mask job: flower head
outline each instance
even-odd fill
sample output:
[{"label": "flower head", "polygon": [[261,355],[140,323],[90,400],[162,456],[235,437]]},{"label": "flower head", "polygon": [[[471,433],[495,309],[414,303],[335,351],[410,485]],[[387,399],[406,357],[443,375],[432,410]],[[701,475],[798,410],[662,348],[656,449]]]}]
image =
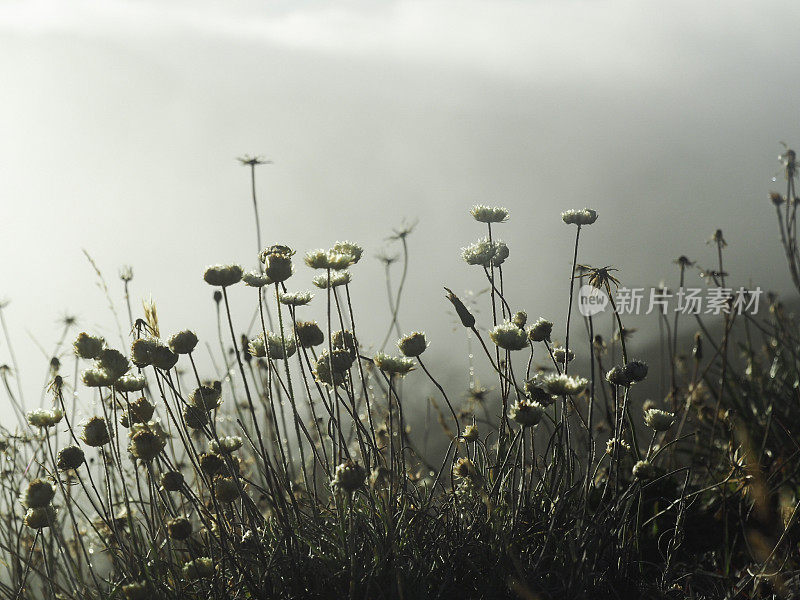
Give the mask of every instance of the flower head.
[{"label": "flower head", "polygon": [[93,416],[84,424],[82,436],[83,441],[89,446],[94,447],[99,447],[109,443],[113,434],[113,430],[108,427],[106,421],[103,417]]},{"label": "flower head", "polygon": [[313,293],[306,291],[300,291],[302,292],[286,293],[281,293],[279,296],[279,300],[282,304],[292,306],[300,306],[308,304],[313,299]]},{"label": "flower head", "polygon": [[324,341],[324,334],[316,321],[297,321],[295,327],[295,331],[298,341],[303,348],[308,348],[322,344]]},{"label": "flower head", "polygon": [[536,322],[527,329],[529,339],[534,342],[550,341],[552,331],[553,327],[553,323],[542,318],[539,318]]},{"label": "flower head", "polygon": [[105,339],[99,336],[92,336],[84,332],[81,332],[76,339],[73,345],[75,354],[84,359],[94,359],[98,357],[105,346]]},{"label": "flower head", "polygon": [[413,332],[397,340],[397,346],[402,354],[407,357],[415,357],[421,355],[427,348],[428,344],[424,332]]},{"label": "flower head", "polygon": [[207,267],[204,273],[204,279],[209,285],[221,287],[227,287],[236,284],[242,279],[243,271],[242,266],[235,264],[227,264],[225,265],[214,265]]},{"label": "flower head", "polygon": [[34,427],[45,428],[53,427],[61,421],[64,415],[63,411],[59,409],[35,409],[28,412],[26,416],[29,424]]},{"label": "flower head", "polygon": [[130,453],[136,458],[145,462],[150,462],[163,450],[165,443],[163,439],[150,430],[142,429],[132,435],[129,447]]},{"label": "flower head", "polygon": [[194,349],[198,343],[198,339],[195,333],[190,330],[185,330],[174,334],[168,341],[169,348],[176,354],[190,354]]},{"label": "flower head", "polygon": [[363,248],[357,244],[347,241],[337,241],[330,250],[336,253],[344,255],[349,255],[351,258],[351,264],[358,263],[363,254]]},{"label": "flower head", "polygon": [[470,208],[470,213],[476,221],[489,224],[492,223],[498,223],[506,221],[509,213],[507,209],[503,207],[490,207],[483,205],[477,205]]},{"label": "flower head", "polygon": [[349,460],[347,462],[338,464],[334,472],[334,476],[331,480],[331,488],[335,491],[341,491],[351,493],[355,491],[364,484],[366,477],[366,471],[356,462]]},{"label": "flower head", "polygon": [[374,357],[374,363],[379,369],[391,375],[397,375],[404,376],[414,369],[414,362],[410,358],[404,357],[394,357],[382,352],[378,352]]},{"label": "flower head", "polygon": [[77,446],[67,446],[59,451],[56,464],[57,468],[62,471],[65,471],[79,468],[85,461],[85,455],[82,449]]},{"label": "flower head", "polygon": [[502,265],[505,260],[509,255],[509,250],[506,244],[501,240],[491,240],[484,238],[462,249],[462,259],[470,265],[476,265],[486,267]]},{"label": "flower head", "polygon": [[41,508],[49,505],[55,495],[55,488],[50,482],[40,479],[34,479],[28,485],[24,493],[22,500],[23,505],[27,508]]},{"label": "flower head", "polygon": [[315,276],[312,281],[315,286],[322,289],[332,288],[351,283],[351,276],[349,271],[343,270],[344,271],[331,272],[329,278],[328,273]]},{"label": "flower head", "polygon": [[570,209],[562,213],[562,220],[567,224],[575,224],[580,226],[593,224],[597,219],[597,212],[591,209],[585,208],[581,210]]},{"label": "flower head", "polygon": [[25,525],[33,529],[42,529],[49,526],[55,522],[56,512],[52,506],[45,506],[47,507],[35,508],[29,508],[26,513],[24,520]]},{"label": "flower head", "polygon": [[493,342],[501,348],[512,351],[521,350],[528,347],[528,337],[524,330],[520,328],[510,321],[506,321],[489,330],[489,335]]},{"label": "flower head", "polygon": [[544,414],[544,407],[536,401],[530,401],[522,397],[513,404],[509,412],[509,417],[524,427],[534,426],[539,423]]},{"label": "flower head", "polygon": [[141,391],[145,386],[145,378],[140,375],[129,374],[119,378],[116,382],[115,385],[116,390],[122,392],[132,392]]},{"label": "flower head", "polygon": [[264,357],[268,356],[273,359],[286,359],[292,356],[296,351],[296,344],[293,336],[285,335],[282,338],[280,334],[267,331],[266,344],[263,332],[249,342],[249,351],[252,356],[259,357]]},{"label": "flower head", "polygon": [[269,277],[257,270],[254,270],[243,273],[242,279],[246,286],[259,288],[274,283]]},{"label": "flower head", "polygon": [[578,395],[585,389],[588,384],[588,380],[584,378],[580,377],[569,376],[564,374],[552,374],[544,377],[543,381],[545,390],[549,393],[556,396],[569,395]]},{"label": "flower head", "polygon": [[650,408],[645,411],[644,416],[645,424],[657,432],[661,432],[666,431],[671,428],[675,420],[674,414],[672,413],[655,408]]}]

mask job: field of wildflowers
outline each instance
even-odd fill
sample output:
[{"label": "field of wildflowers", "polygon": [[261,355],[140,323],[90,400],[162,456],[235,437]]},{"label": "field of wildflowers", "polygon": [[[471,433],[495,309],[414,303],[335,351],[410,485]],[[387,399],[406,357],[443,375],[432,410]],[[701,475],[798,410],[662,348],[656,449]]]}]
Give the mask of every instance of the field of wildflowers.
[{"label": "field of wildflowers", "polygon": [[[580,264],[580,240],[602,227],[602,216],[589,208],[563,212],[564,235],[575,236],[571,272],[563,273],[564,315],[526,315],[526,300],[507,296],[502,267],[511,258],[508,244],[497,237],[510,214],[502,207],[475,206],[470,211],[485,236],[462,249],[462,259],[475,267],[476,286],[488,286],[482,313],[446,287],[440,310],[452,310],[480,360],[492,370],[494,388],[453,389],[440,374],[447,367],[426,359],[426,333],[400,330],[398,320],[404,277],[390,292],[392,352],[375,351],[384,333],[361,331],[351,297],[350,276],[365,252],[352,241],[302,253],[280,243],[260,248],[260,268],[250,272],[235,264],[209,266],[204,274],[221,317],[218,358],[229,375],[221,381],[206,377],[194,359],[199,340],[191,328],[169,334],[161,330],[155,305],[146,303],[140,315],[129,305],[130,347],[117,347],[92,332],[74,332],[74,362],[53,360],[41,407],[23,406],[15,379],[19,366],[2,366],[2,381],[19,423],[0,430],[0,597],[9,599],[348,598],[353,599],[550,598],[800,598],[798,502],[800,490],[800,333],[790,306],[771,294],[761,315],[722,310],[713,325],[701,314],[659,316],[668,394],[652,399],[644,392],[655,369],[628,352],[625,318],[615,303],[616,269]],[[800,293],[795,153],[783,154],[787,190],[771,194],[792,281]],[[426,378],[438,393],[428,400],[439,420],[430,445],[409,426],[408,377]],[[576,310],[577,289],[588,284],[610,301],[614,329]],[[249,286],[257,335],[246,337],[247,324],[233,321],[228,292],[231,286]],[[725,288],[732,276],[725,272],[723,233],[712,236],[714,268],[703,271],[709,285]],[[319,322],[300,319],[297,308],[312,302],[323,304],[327,318]],[[684,256],[675,261],[681,284],[695,263]],[[396,233],[407,263],[409,227]],[[692,339],[678,336],[678,319],[697,334]],[[75,418],[77,405],[95,414],[79,423]],[[318,290],[316,297],[297,283],[310,279]],[[122,270],[126,300],[133,271]],[[253,178],[260,159],[244,157]]]}]

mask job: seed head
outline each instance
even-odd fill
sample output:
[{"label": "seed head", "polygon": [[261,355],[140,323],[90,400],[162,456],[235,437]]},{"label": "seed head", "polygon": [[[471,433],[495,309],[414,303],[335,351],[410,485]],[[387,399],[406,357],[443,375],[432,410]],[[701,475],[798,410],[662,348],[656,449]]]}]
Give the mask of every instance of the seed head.
[{"label": "seed head", "polygon": [[324,341],[324,334],[316,321],[297,321],[295,327],[297,339],[302,347],[308,348],[322,344]]},{"label": "seed head", "polygon": [[510,321],[506,321],[489,330],[489,336],[496,345],[504,349],[513,351],[525,349],[528,345],[528,339],[525,331],[520,328]]},{"label": "seed head", "polygon": [[540,318],[527,330],[529,339],[533,342],[540,342],[544,341],[549,342],[551,341],[551,335],[553,327],[553,323],[542,318]]},{"label": "seed head", "polygon": [[156,407],[143,396],[131,402],[127,411],[130,415],[130,423],[145,423],[151,420]]},{"label": "seed head", "polygon": [[341,350],[346,350],[354,361],[357,356],[357,352],[356,343],[353,335],[350,331],[344,330],[339,330],[331,333],[331,342],[334,349]]},{"label": "seed head", "polygon": [[567,351],[566,349],[561,347],[553,348],[553,356],[555,360],[558,364],[564,364],[566,359],[571,362],[575,359],[575,353],[571,350]]},{"label": "seed head", "polygon": [[73,470],[79,468],[85,461],[85,455],[82,449],[77,446],[67,446],[59,451],[56,464],[58,469],[62,471]]},{"label": "seed head", "polygon": [[184,476],[178,471],[166,471],[161,475],[160,482],[165,491],[175,492],[179,491],[183,488],[184,482]]},{"label": "seed head", "polygon": [[648,373],[648,366],[645,362],[637,360],[631,360],[625,366],[625,374],[631,383],[635,383],[643,381],[646,377]]},{"label": "seed head", "polygon": [[190,354],[194,349],[198,343],[198,339],[195,333],[190,330],[184,330],[174,334],[169,340],[168,344],[173,353],[178,354]]},{"label": "seed head", "polygon": [[55,489],[50,482],[37,478],[30,482],[23,496],[22,503],[27,508],[42,508],[48,506],[54,497],[55,493]]},{"label": "seed head", "polygon": [[378,352],[374,357],[374,363],[379,369],[389,374],[403,376],[414,370],[414,363],[412,359],[405,357],[394,357],[382,352]]},{"label": "seed head", "polygon": [[109,443],[113,432],[107,425],[106,421],[103,417],[93,416],[84,424],[82,436],[83,441],[89,446],[94,447],[99,447]]},{"label": "seed head", "polygon": [[512,316],[511,321],[514,325],[520,328],[524,328],[527,321],[527,313],[524,311],[518,311]]},{"label": "seed head", "polygon": [[189,403],[202,409],[208,411],[214,410],[219,407],[221,396],[221,382],[216,381],[210,386],[203,385],[195,389],[189,396]]},{"label": "seed head", "polygon": [[265,266],[265,275],[274,283],[279,283],[288,279],[293,273],[292,257],[293,253],[292,251],[287,252],[283,251],[272,251],[262,255],[262,260]]},{"label": "seed head", "polygon": [[281,293],[279,296],[279,300],[282,304],[295,307],[309,304],[314,295],[311,292],[305,291],[290,293]]},{"label": "seed head", "polygon": [[661,432],[666,431],[671,428],[674,423],[675,418],[672,413],[655,408],[650,408],[645,411],[644,416],[645,424],[657,432]]},{"label": "seed head", "polygon": [[189,561],[183,566],[182,571],[183,577],[189,580],[195,580],[209,578],[213,576],[215,572],[215,565],[213,559],[206,557],[202,557]]},{"label": "seed head", "polygon": [[152,364],[152,355],[158,344],[158,341],[150,338],[139,338],[134,341],[131,346],[131,360],[138,368],[143,368]]},{"label": "seed head", "polygon": [[269,277],[257,270],[254,270],[243,273],[242,279],[246,286],[260,288],[274,283]]},{"label": "seed head", "polygon": [[585,389],[588,384],[588,380],[581,377],[575,377],[562,374],[551,374],[543,378],[544,387],[545,391],[555,396],[570,395],[578,395]]},{"label": "seed head", "polygon": [[344,270],[343,271],[331,272],[329,278],[327,273],[315,276],[312,281],[315,286],[321,289],[334,288],[343,285],[348,285],[351,281],[350,271]]},{"label": "seed head", "polygon": [[531,400],[535,401],[545,406],[550,406],[556,398],[544,389],[546,385],[542,376],[538,374],[528,380],[524,385],[524,390]]},{"label": "seed head", "polygon": [[613,385],[626,387],[632,384],[623,366],[618,365],[615,366],[606,373],[606,380]]},{"label": "seed head", "polygon": [[339,254],[348,255],[351,257],[352,264],[358,263],[363,254],[363,248],[355,243],[347,241],[337,241],[330,250]]},{"label": "seed head", "polygon": [[541,420],[544,414],[544,407],[536,401],[531,401],[525,398],[519,398],[512,406],[509,412],[509,417],[524,427],[536,426]]},{"label": "seed head", "polygon": [[646,481],[654,478],[656,473],[653,465],[649,461],[641,460],[636,462],[632,469],[632,473],[635,479],[642,481]]},{"label": "seed head", "polygon": [[75,353],[78,356],[85,359],[94,359],[98,357],[105,346],[105,339],[99,336],[92,336],[82,331],[77,337],[73,345]]},{"label": "seed head", "polygon": [[219,443],[216,439],[209,442],[209,450],[215,454],[230,454],[240,449],[243,444],[242,438],[238,436],[228,436],[219,438]]},{"label": "seed head", "polygon": [[597,212],[591,209],[585,208],[581,210],[570,209],[562,213],[562,220],[567,224],[575,224],[580,226],[593,224],[597,219]]},{"label": "seed head", "polygon": [[167,371],[173,368],[178,361],[179,355],[175,353],[166,345],[159,343],[153,349],[151,355],[152,365],[160,369]]},{"label": "seed head", "polygon": [[219,475],[214,478],[214,493],[215,497],[219,502],[228,503],[235,501],[240,497],[240,493],[239,488],[233,478],[225,477]]},{"label": "seed head", "polygon": [[108,372],[109,376],[115,381],[130,369],[130,364],[127,358],[117,350],[109,348],[105,348],[100,353],[96,361],[96,366]]},{"label": "seed head", "polygon": [[407,357],[416,357],[422,354],[426,349],[428,345],[424,332],[420,332],[413,332],[401,338],[397,342],[397,346],[402,354]]},{"label": "seed head", "polygon": [[49,526],[55,522],[56,512],[52,506],[45,506],[47,507],[33,508],[29,508],[26,513],[24,520],[25,525],[33,529],[39,530]]},{"label": "seed head", "polygon": [[167,530],[170,538],[180,541],[188,539],[192,533],[192,524],[186,517],[180,516],[172,519],[167,522]]},{"label": "seed head", "polygon": [[165,443],[159,436],[148,430],[143,429],[138,431],[132,435],[129,447],[130,453],[136,458],[145,462],[150,462],[163,450]]},{"label": "seed head", "polygon": [[471,424],[465,426],[461,436],[464,441],[469,442],[473,442],[479,438],[479,432],[477,426]]},{"label": "seed head", "polygon": [[114,385],[117,391],[124,392],[135,392],[143,390],[146,382],[144,377],[140,375],[129,374],[119,378]]},{"label": "seed head", "polygon": [[34,427],[45,428],[53,427],[61,421],[64,415],[63,411],[59,409],[35,409],[28,412],[26,416],[29,424]]},{"label": "seed head", "polygon": [[470,208],[470,213],[476,221],[489,224],[492,223],[500,223],[506,221],[508,217],[508,210],[503,207],[490,207],[483,205],[477,205]]},{"label": "seed head", "polygon": [[462,249],[462,258],[470,265],[477,265],[487,268],[491,266],[501,266],[509,254],[509,250],[506,244],[501,240],[493,240],[491,241],[487,238],[482,238],[476,242]]},{"label": "seed head", "polygon": [[218,455],[211,453],[204,453],[199,456],[199,463],[202,470],[208,475],[214,475],[223,469],[224,465],[224,461]]},{"label": "seed head", "polygon": [[314,373],[316,380],[329,386],[341,386],[346,380],[345,374],[352,364],[353,360],[348,351],[344,350],[334,350],[331,356],[327,350],[323,350],[315,363]]},{"label": "seed head", "polygon": [[252,356],[259,357],[266,357],[268,354],[271,359],[286,359],[292,356],[296,351],[296,345],[293,337],[285,334],[283,340],[280,334],[271,332],[267,332],[267,342],[265,345],[263,332],[249,342],[249,351]]},{"label": "seed head", "polygon": [[204,273],[204,279],[209,285],[221,287],[227,287],[236,284],[242,279],[243,273],[242,267],[236,264],[228,264],[226,265],[214,265],[207,267]]},{"label": "seed head", "polygon": [[195,405],[190,404],[183,408],[183,418],[186,425],[191,429],[198,430],[203,428],[209,421],[208,413],[205,409]]},{"label": "seed head", "polygon": [[339,464],[334,471],[334,476],[331,481],[331,488],[335,491],[343,491],[348,493],[352,493],[363,485],[366,478],[366,474],[363,468],[356,462],[349,460],[347,462]]}]

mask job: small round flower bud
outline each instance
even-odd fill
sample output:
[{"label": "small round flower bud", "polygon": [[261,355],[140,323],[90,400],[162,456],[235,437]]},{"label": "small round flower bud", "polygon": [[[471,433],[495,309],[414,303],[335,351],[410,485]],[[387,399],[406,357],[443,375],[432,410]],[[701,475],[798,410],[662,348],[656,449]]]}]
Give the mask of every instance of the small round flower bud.
[{"label": "small round flower bud", "polygon": [[646,481],[654,478],[656,473],[653,465],[649,462],[644,460],[640,460],[632,467],[632,473],[635,479],[642,481]]},{"label": "small round flower bud", "polygon": [[50,526],[55,520],[56,514],[55,509],[51,506],[45,506],[47,507],[33,508],[29,508],[26,513],[24,520],[25,525],[33,529],[38,530]]},{"label": "small round flower bud", "polygon": [[81,332],[76,339],[73,345],[76,355],[85,359],[94,359],[99,356],[105,345],[105,339],[99,336],[92,336],[84,332]]},{"label": "small round flower bud", "polygon": [[521,350],[528,347],[528,339],[526,333],[521,329],[509,321],[505,322],[496,326],[489,331],[489,335],[493,342],[501,348],[512,351]]},{"label": "small round flower bud", "polygon": [[169,347],[175,354],[188,354],[192,352],[198,343],[198,339],[195,333],[190,330],[185,330],[174,334],[168,341]]},{"label": "small round flower bud", "polygon": [[204,273],[204,280],[210,285],[214,286],[225,287],[236,284],[242,279],[243,271],[241,266],[234,264],[226,265],[215,265],[207,267]]},{"label": "small round flower bud", "polygon": [[483,205],[477,205],[470,208],[470,213],[476,221],[489,224],[494,223],[500,223],[506,221],[508,217],[508,210],[503,207],[490,207]]},{"label": "small round flower bud", "polygon": [[50,482],[40,479],[34,479],[29,483],[22,500],[23,505],[27,508],[41,508],[49,505],[55,495],[55,489]]},{"label": "small round flower bud", "polygon": [[296,335],[301,347],[308,348],[322,344],[324,341],[324,335],[316,321],[297,321],[295,328]]},{"label": "small round flower bud", "polygon": [[421,355],[426,349],[428,344],[424,332],[412,332],[398,340],[397,345],[402,354],[407,357],[415,357]]},{"label": "small round flower bud", "polygon": [[539,318],[533,325],[528,328],[528,336],[531,341],[536,342],[551,342],[551,335],[553,327],[553,323],[542,318]]},{"label": "small round flower bud", "polygon": [[251,355],[257,357],[264,357],[268,356],[273,359],[282,360],[290,358],[296,351],[296,344],[293,337],[284,333],[283,339],[279,333],[267,332],[266,345],[264,339],[264,333],[260,334],[249,343],[248,350]]},{"label": "small round flower bud", "polygon": [[180,541],[188,539],[191,536],[193,528],[191,522],[185,517],[180,516],[172,519],[167,522],[167,530],[170,538]]},{"label": "small round flower bud", "polygon": [[235,501],[240,497],[240,493],[239,488],[235,481],[231,478],[223,477],[218,475],[214,480],[214,493],[215,497],[219,502],[228,503]]},{"label": "small round flower bud", "polygon": [[166,471],[161,475],[160,482],[165,491],[176,492],[183,490],[184,480],[183,474],[178,471]]},{"label": "small round flower bud", "polygon": [[143,396],[129,403],[130,423],[145,423],[151,420],[155,410],[155,406],[148,401],[144,396]]},{"label": "small round flower bud", "polygon": [[666,431],[672,427],[675,419],[673,414],[656,408],[650,408],[645,411],[644,416],[645,424],[657,432],[661,432]]},{"label": "small round flower bud", "polygon": [[330,386],[341,386],[345,381],[345,373],[349,368],[353,361],[349,353],[345,350],[334,350],[332,358],[327,349],[320,353],[315,363],[314,372],[315,378],[320,382]]},{"label": "small round flower bud", "polygon": [[150,462],[159,454],[164,447],[164,442],[161,438],[150,431],[143,429],[133,434],[130,441],[129,450],[134,457],[145,462]]},{"label": "small round flower bud", "polygon": [[85,455],[82,449],[77,446],[67,446],[59,451],[57,458],[57,468],[62,471],[73,470],[79,468],[85,461]]},{"label": "small round flower bud", "polygon": [[84,424],[82,436],[83,441],[89,446],[94,447],[100,447],[110,442],[112,433],[103,417],[93,416]]},{"label": "small round flower bud", "polygon": [[353,492],[359,488],[364,484],[366,478],[366,474],[364,470],[357,462],[352,461],[348,461],[338,465],[335,470],[333,479],[331,481],[331,486],[334,491],[343,491],[349,493]]},{"label": "small round flower bud", "polygon": [[183,566],[182,571],[183,577],[189,580],[207,579],[213,576],[215,572],[215,565],[213,559],[206,557],[202,557],[189,561]]},{"label": "small round flower bud", "polygon": [[378,352],[374,357],[374,363],[376,367],[385,372],[394,375],[404,376],[414,369],[414,362],[410,358],[402,357],[394,357],[382,352]]},{"label": "small round flower bud", "polygon": [[544,414],[544,408],[537,402],[521,398],[513,404],[509,412],[509,417],[524,427],[535,426],[540,422]]},{"label": "small round flower bud", "polygon": [[596,211],[586,208],[582,210],[569,210],[562,213],[562,220],[567,224],[575,224],[580,226],[593,224],[597,219],[597,215]]}]

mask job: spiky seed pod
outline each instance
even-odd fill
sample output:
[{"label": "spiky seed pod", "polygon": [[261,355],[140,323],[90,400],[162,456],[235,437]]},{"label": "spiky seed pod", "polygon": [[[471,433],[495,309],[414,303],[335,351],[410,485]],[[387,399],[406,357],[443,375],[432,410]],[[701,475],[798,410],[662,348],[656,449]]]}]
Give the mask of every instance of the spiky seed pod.
[{"label": "spiky seed pod", "polygon": [[364,484],[366,477],[366,473],[362,467],[356,462],[349,460],[344,463],[339,464],[334,471],[334,476],[331,481],[331,486],[334,491],[343,491],[348,493],[352,493]]},{"label": "spiky seed pod", "polygon": [[202,429],[205,425],[209,423],[209,419],[208,412],[202,408],[194,405],[188,405],[183,408],[183,419],[187,426],[191,429],[197,430]]},{"label": "spiky seed pod", "polygon": [[172,335],[168,341],[169,348],[176,354],[190,354],[194,349],[198,343],[198,339],[195,333],[190,330],[184,330]]},{"label": "spiky seed pod", "polygon": [[528,347],[528,339],[526,333],[521,329],[509,321],[505,322],[496,326],[489,331],[489,336],[496,345],[501,348],[512,351],[522,350]]},{"label": "spiky seed pod", "polygon": [[288,279],[293,273],[293,268],[291,254],[272,252],[262,257],[265,267],[265,274],[273,283],[279,283]]},{"label": "spiky seed pod", "polygon": [[405,357],[394,357],[382,352],[378,352],[374,357],[374,363],[377,368],[391,375],[395,375],[404,376],[414,369],[414,363],[412,359]]},{"label": "spiky seed pod", "polygon": [[201,386],[195,389],[189,396],[189,403],[202,409],[208,411],[218,408],[220,403],[222,387],[220,381],[214,381],[211,386]]},{"label": "spiky seed pod", "polygon": [[146,382],[144,377],[140,375],[129,374],[119,378],[114,385],[116,390],[120,392],[136,392],[144,389]]},{"label": "spiky seed pod", "polygon": [[243,273],[242,279],[246,286],[251,287],[260,288],[274,283],[271,279],[264,274],[256,270]]},{"label": "spiky seed pod", "polygon": [[641,460],[636,462],[632,469],[632,473],[635,479],[642,481],[652,480],[656,474],[655,468],[649,461]]},{"label": "spiky seed pod", "polygon": [[131,360],[137,367],[142,368],[149,366],[152,362],[152,354],[157,346],[157,341],[147,338],[139,338],[132,343],[131,348]]},{"label": "spiky seed pod", "polygon": [[537,402],[528,400],[524,398],[520,398],[511,407],[509,413],[510,418],[524,427],[536,426],[541,420],[544,414],[544,409],[542,405]]},{"label": "spiky seed pod", "polygon": [[303,348],[310,348],[322,344],[325,338],[323,333],[316,321],[296,321],[295,330],[298,341]]},{"label": "spiky seed pod", "polygon": [[669,430],[674,423],[675,417],[673,413],[654,408],[651,408],[644,411],[644,418],[645,424],[657,432],[661,432]]},{"label": "spiky seed pod", "polygon": [[115,379],[110,372],[105,369],[94,367],[84,370],[81,375],[81,378],[84,384],[88,387],[99,387],[110,386],[114,383]]},{"label": "spiky seed pod", "polygon": [[424,332],[413,332],[397,340],[397,346],[402,354],[407,357],[416,357],[422,354],[426,350],[428,345],[425,334]]},{"label": "spiky seed pod", "polygon": [[32,427],[47,428],[53,427],[61,421],[64,415],[63,411],[59,409],[35,409],[28,412],[26,416],[28,422]]},{"label": "spiky seed pod", "polygon": [[476,321],[474,316],[470,312],[463,303],[448,287],[443,288],[447,291],[447,298],[453,306],[463,326],[467,328],[471,328],[474,327]]},{"label": "spiky seed pod", "polygon": [[585,389],[588,384],[588,380],[584,378],[565,375],[552,374],[547,376],[543,379],[545,391],[555,396],[572,395],[578,395]]},{"label": "spiky seed pod", "polygon": [[204,273],[204,279],[209,285],[221,287],[227,287],[236,284],[242,279],[243,271],[241,266],[234,264],[226,265],[214,265],[207,267]]},{"label": "spiky seed pod", "polygon": [[59,451],[57,458],[57,468],[62,471],[73,470],[79,468],[85,461],[85,455],[83,450],[77,446],[67,446]]},{"label": "spiky seed pod", "polygon": [[49,505],[55,495],[55,489],[51,482],[36,478],[30,482],[23,496],[22,503],[27,508],[41,508]]},{"label": "spiky seed pod", "polygon": [[202,453],[199,458],[199,463],[202,470],[208,475],[214,475],[224,468],[224,461],[218,455],[211,453]]},{"label": "spiky seed pod", "polygon": [[130,441],[129,450],[134,457],[144,462],[151,462],[163,449],[165,444],[163,440],[152,432],[147,430],[141,430],[133,434]]},{"label": "spiky seed pod", "polygon": [[483,205],[477,205],[470,208],[470,213],[476,221],[489,224],[494,223],[500,223],[507,220],[510,211],[504,207],[491,207]]},{"label": "spiky seed pod", "polygon": [[56,512],[52,506],[45,506],[47,507],[29,508],[26,513],[24,519],[25,525],[33,529],[38,530],[48,527],[55,522]]},{"label": "spiky seed pod", "polygon": [[175,353],[167,346],[163,344],[157,344],[153,350],[151,355],[152,365],[160,369],[167,371],[173,368],[178,361],[179,355]]},{"label": "spiky seed pod", "polygon": [[95,416],[89,419],[84,425],[82,435],[82,439],[88,446],[95,447],[100,447],[110,442],[112,433],[103,417]]},{"label": "spiky seed pod", "polygon": [[218,475],[214,479],[213,483],[214,487],[214,493],[215,497],[219,502],[228,503],[235,501],[240,497],[240,490],[234,479]]},{"label": "spiky seed pod", "polygon": [[473,442],[478,439],[479,435],[479,429],[474,425],[470,424],[465,426],[464,430],[461,436],[464,441],[469,442]]},{"label": "spiky seed pod", "polygon": [[215,565],[213,559],[206,557],[201,557],[190,561],[185,564],[182,569],[182,576],[188,580],[194,580],[210,578],[215,574]]},{"label": "spiky seed pod", "polygon": [[597,212],[591,209],[585,208],[581,210],[570,209],[562,213],[562,220],[567,224],[575,224],[580,226],[593,224],[597,219]]},{"label": "spiky seed pod", "polygon": [[122,591],[123,595],[126,600],[146,600],[151,597],[152,594],[145,582],[134,582],[122,586]]},{"label": "spiky seed pod", "polygon": [[75,354],[81,358],[88,359],[94,359],[98,357],[105,346],[105,339],[99,336],[93,336],[81,331],[77,337],[73,345]]},{"label": "spiky seed pod", "polygon": [[606,380],[613,385],[626,387],[632,384],[623,366],[618,365],[615,366],[606,373]]},{"label": "spiky seed pod", "polygon": [[551,342],[551,335],[553,327],[553,323],[542,318],[540,318],[527,329],[529,339],[534,342],[544,342],[542,341]]},{"label": "spiky seed pod", "polygon": [[160,480],[161,485],[166,491],[175,492],[183,490],[184,480],[183,474],[178,471],[167,471],[162,474]]},{"label": "spiky seed pod", "polygon": [[191,522],[185,517],[180,516],[172,519],[167,522],[167,529],[169,537],[175,540],[181,541],[187,539],[191,536],[193,528]]},{"label": "spiky seed pod", "polygon": [[647,376],[648,372],[648,366],[645,362],[637,360],[631,360],[625,366],[625,373],[628,379],[632,383],[642,382]]},{"label": "spiky seed pod", "polygon": [[100,353],[97,359],[97,366],[107,371],[114,381],[126,373],[130,368],[130,364],[127,358],[119,351],[111,348],[105,348]]}]

